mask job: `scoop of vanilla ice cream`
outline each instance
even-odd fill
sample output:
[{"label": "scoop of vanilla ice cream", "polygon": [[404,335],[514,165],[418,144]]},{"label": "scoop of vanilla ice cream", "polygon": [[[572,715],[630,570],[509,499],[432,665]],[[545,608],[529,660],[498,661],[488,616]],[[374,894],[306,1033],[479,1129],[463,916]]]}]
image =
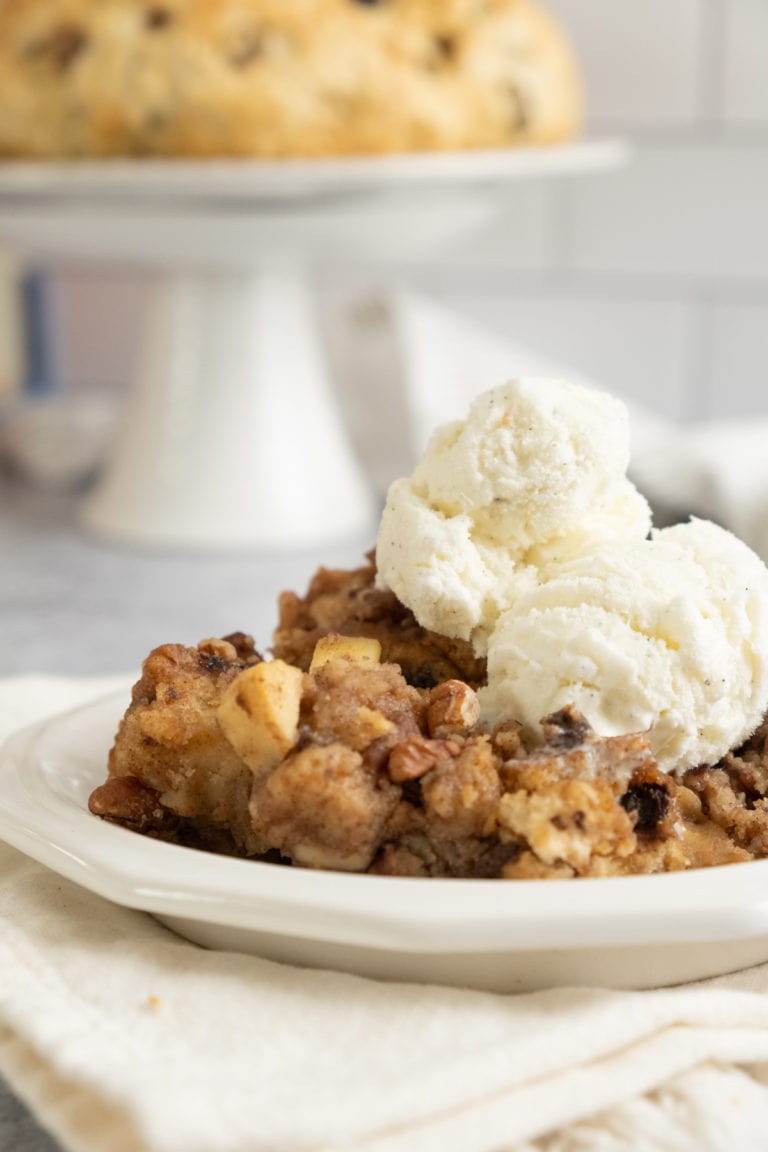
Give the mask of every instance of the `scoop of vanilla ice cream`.
[{"label": "scoop of vanilla ice cream", "polygon": [[483,558],[473,539],[473,523],[468,514],[449,516],[435,510],[406,477],[394,482],[390,487],[377,538],[376,555],[379,576],[404,604],[411,608],[420,624],[443,635],[468,639],[484,615],[486,603],[493,590],[496,574]]},{"label": "scoop of vanilla ice cream", "polygon": [[542,570],[554,563],[561,563],[568,559],[572,559],[604,544],[626,540],[640,541],[646,538],[650,529],[650,510],[647,502],[630,481],[626,480],[617,485],[609,499],[604,503],[588,509],[563,534],[553,536],[539,544],[533,545],[526,553],[526,563]]},{"label": "scoop of vanilla ice cream", "polygon": [[649,729],[653,751],[664,771],[714,762],[754,731],[768,706],[768,570],[744,543],[711,522],[693,521],[654,533],[651,541],[624,542],[620,547],[606,546],[550,569],[544,581],[522,585],[512,607],[499,619],[488,646],[488,687],[481,691],[483,715],[491,723],[514,716],[536,735],[541,717],[568,704],[574,704],[602,736]]},{"label": "scoop of vanilla ice cream", "polygon": [[648,504],[625,477],[629,453],[628,418],[623,404],[608,395],[556,380],[522,378],[477,397],[466,419],[437,429],[412,477],[396,481],[390,488],[377,539],[377,560],[380,578],[414,613],[421,625],[447,636],[471,639],[481,654],[498,616],[518,593],[520,580],[534,578],[523,570],[573,556],[598,541],[643,539],[651,526]]},{"label": "scoop of vanilla ice cream", "polygon": [[602,505],[615,486],[623,484],[629,459],[629,427],[625,405],[607,394],[557,380],[531,378],[513,381],[480,395],[471,406],[466,420],[438,428],[412,478],[413,485],[434,510],[448,516],[470,514],[479,533],[520,554],[532,546],[569,529],[576,517],[598,504]]}]

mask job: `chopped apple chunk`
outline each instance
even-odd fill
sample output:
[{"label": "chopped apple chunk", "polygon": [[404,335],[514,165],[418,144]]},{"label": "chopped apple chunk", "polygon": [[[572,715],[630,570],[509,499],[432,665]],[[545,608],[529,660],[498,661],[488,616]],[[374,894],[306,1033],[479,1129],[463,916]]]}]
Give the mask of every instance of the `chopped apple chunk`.
[{"label": "chopped apple chunk", "polygon": [[300,670],[279,660],[261,663],[245,669],[226,689],[217,711],[217,717],[222,732],[235,751],[254,773],[269,771],[282,761],[297,740],[303,675]]},{"label": "chopped apple chunk", "polygon": [[310,666],[310,672],[314,672],[330,661],[337,659],[345,659],[352,662],[379,663],[381,659],[381,643],[376,639],[361,637],[348,637],[334,633],[330,633],[318,641],[315,647]]}]

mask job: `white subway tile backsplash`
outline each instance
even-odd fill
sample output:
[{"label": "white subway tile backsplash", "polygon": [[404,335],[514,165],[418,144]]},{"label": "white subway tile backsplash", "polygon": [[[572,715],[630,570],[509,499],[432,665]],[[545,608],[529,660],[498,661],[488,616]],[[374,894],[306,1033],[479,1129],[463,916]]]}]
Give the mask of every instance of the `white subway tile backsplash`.
[{"label": "white subway tile backsplash", "polygon": [[607,0],[546,0],[546,5],[568,30],[581,60],[586,83],[589,121],[596,123],[627,126],[654,124],[667,125],[689,124],[696,119],[699,93],[699,55],[703,7],[709,0]]},{"label": "white subway tile backsplash", "polygon": [[672,419],[690,415],[688,384],[692,357],[690,311],[685,302],[595,297],[576,292],[568,295],[443,295],[443,302],[492,331],[520,343],[531,350],[593,380],[596,384]]},{"label": "white subway tile backsplash", "polygon": [[[379,242],[375,261],[371,254],[370,221],[352,201],[338,207],[336,230],[327,239],[327,260],[315,253],[327,287],[337,286],[322,307],[330,358],[352,435],[378,487],[404,463],[402,382],[389,319],[359,311],[356,304],[372,284],[401,286],[444,302],[491,331],[512,338],[669,418],[736,417],[768,412],[768,12],[768,0],[542,0],[569,30],[581,60],[586,81],[589,129],[637,137],[635,154],[626,168],[562,182],[522,182],[493,193],[462,194],[463,212],[448,220],[448,188],[437,207],[447,223],[443,228],[416,200],[386,201],[374,230]],[[131,373],[142,295],[131,274],[69,269],[60,274],[56,320],[63,381],[73,384],[120,383]],[[223,241],[238,251],[243,242],[241,222],[235,220]],[[364,239],[357,250],[348,238],[357,228]]]},{"label": "white subway tile backsplash", "polygon": [[734,280],[768,279],[768,230],[766,212],[768,200],[768,148],[732,145],[713,146],[684,145],[675,147],[646,147],[638,150],[626,169],[612,175],[585,178],[572,184],[568,203],[571,219],[569,262],[574,269],[615,273]]},{"label": "white subway tile backsplash", "polygon": [[727,303],[712,308],[710,371],[710,415],[714,418],[732,418],[756,416],[768,417],[768,302],[763,304]]},{"label": "white subway tile backsplash", "polygon": [[725,7],[724,120],[731,124],[759,124],[768,126],[768,3],[764,0],[727,0]]}]

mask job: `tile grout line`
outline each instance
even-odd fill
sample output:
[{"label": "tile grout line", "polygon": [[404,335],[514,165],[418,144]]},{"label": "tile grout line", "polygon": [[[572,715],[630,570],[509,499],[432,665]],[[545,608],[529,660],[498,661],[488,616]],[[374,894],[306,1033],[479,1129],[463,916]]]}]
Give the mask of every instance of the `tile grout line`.
[{"label": "tile grout line", "polygon": [[[554,269],[518,270],[502,267],[487,268],[458,261],[447,267],[441,264],[425,265],[389,276],[379,276],[375,286],[379,294],[395,291],[404,284],[415,292],[446,297],[466,295],[496,299],[509,295],[535,297],[547,300],[588,296],[596,301],[617,299],[660,303],[694,299],[705,292],[714,303],[741,306],[768,306],[768,269],[765,277],[724,280],[705,276],[671,273],[658,274],[614,271],[594,271],[564,267]],[[367,295],[372,282],[367,272],[336,280],[333,286],[323,285],[324,295],[341,296],[356,294],[364,285]]]}]

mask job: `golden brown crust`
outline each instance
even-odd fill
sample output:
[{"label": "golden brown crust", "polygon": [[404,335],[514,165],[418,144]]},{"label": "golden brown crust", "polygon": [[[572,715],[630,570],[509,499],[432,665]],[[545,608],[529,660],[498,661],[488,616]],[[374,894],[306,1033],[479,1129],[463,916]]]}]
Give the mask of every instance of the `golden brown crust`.
[{"label": "golden brown crust", "polygon": [[277,849],[294,862],[307,867],[340,870],[365,871],[373,860],[384,824],[397,803],[399,791],[387,778],[366,765],[361,755],[343,744],[334,743],[323,745],[311,744],[290,756],[264,780],[257,783],[251,795],[250,810],[253,823],[268,847]]},{"label": "golden brown crust", "polygon": [[572,52],[560,28],[531,0],[391,0],[380,4],[351,0],[0,0],[0,155],[40,157],[125,156],[314,156],[558,142],[575,134],[581,118],[580,85]]},{"label": "golden brown crust", "polygon": [[306,594],[303,598],[292,592],[284,592],[279,599],[280,618],[274,637],[273,650],[274,656],[308,670],[317,640],[329,633],[378,639],[382,647],[382,660],[399,666],[407,681],[416,687],[430,688],[447,680],[458,679],[472,686],[481,685],[485,679],[485,661],[477,658],[468,642],[440,636],[421,627],[411,612],[400,603],[392,592],[375,586],[376,568],[372,559],[366,565],[354,570],[336,570],[320,568],[311,581]]},{"label": "golden brown crust", "polygon": [[685,783],[694,793],[701,803],[703,814],[719,828],[723,830],[734,843],[752,856],[765,857],[768,853],[768,802],[763,792],[750,787],[747,774],[735,771],[731,759],[726,757],[722,767],[696,769],[687,773],[684,778]]},{"label": "golden brown crust", "polygon": [[212,653],[206,640],[199,649],[170,644],[155,649],[144,662],[141,678],[133,688],[131,704],[121,722],[108,762],[110,778],[132,777],[156,794],[158,805],[187,821],[201,820],[229,830],[238,849],[248,853],[261,850],[246,813],[252,775],[226,741],[216,720],[216,709],[224,690],[246,666],[260,659],[251,646],[244,645],[232,661]]},{"label": "golden brown crust", "polygon": [[[90,796],[93,813],[143,834],[217,851],[312,867],[399,876],[535,879],[626,875],[711,866],[768,856],[768,723],[716,766],[692,768],[680,780],[658,770],[645,732],[600,739],[572,706],[544,718],[537,742],[511,721],[489,732],[480,721],[475,690],[485,670],[466,645],[427,633],[391,594],[376,587],[374,560],[353,572],[319,570],[305,598],[283,594],[273,662],[264,663],[246,634],[204,640],[194,649],[169,643],[148,656],[109,757],[109,779]],[[251,705],[231,715],[231,699]],[[249,756],[248,750],[267,748],[270,755]]]},{"label": "golden brown crust", "polygon": [[425,700],[418,690],[408,685],[397,666],[392,664],[359,664],[342,660],[331,660],[305,679],[301,716],[303,736],[318,743],[342,742],[354,750],[363,752],[373,743],[384,737],[391,737],[392,745],[419,733],[424,722]]},{"label": "golden brown crust", "polygon": [[[110,756],[110,777],[90,798],[93,813],[144,834],[217,851],[278,859],[308,867],[399,875],[532,879],[621,875],[677,870],[745,860],[768,855],[768,768],[763,737],[715,767],[691,770],[681,783],[657,769],[645,734],[599,739],[571,708],[542,721],[542,743],[529,747],[514,726],[487,733],[479,725],[438,738],[430,733],[430,717],[444,692],[413,689],[395,665],[335,657],[302,676],[297,738],[274,767],[253,773],[230,745],[216,717],[222,695],[259,659],[248,644],[207,640],[196,650],[168,644],[149,655]],[[459,688],[454,682],[447,691],[452,702]]]}]

